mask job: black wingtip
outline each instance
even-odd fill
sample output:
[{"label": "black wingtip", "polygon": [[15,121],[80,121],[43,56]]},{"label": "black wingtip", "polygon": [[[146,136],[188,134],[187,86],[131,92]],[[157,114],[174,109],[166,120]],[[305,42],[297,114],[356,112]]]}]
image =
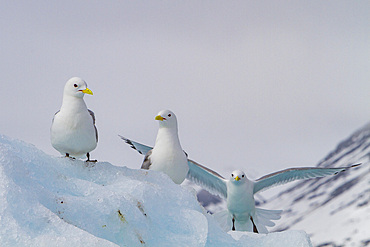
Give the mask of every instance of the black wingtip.
[{"label": "black wingtip", "polygon": [[135,147],[135,145],[131,142],[132,141],[120,135],[118,135],[121,139],[125,141],[125,144],[126,142],[129,146],[130,144],[130,147],[137,151],[141,154],[144,154],[139,150]]},{"label": "black wingtip", "polygon": [[125,141],[128,140],[128,139],[118,134],[118,135],[121,139]]},{"label": "black wingtip", "polygon": [[363,164],[361,163],[356,163],[358,164],[351,165],[350,168],[357,167]]},{"label": "black wingtip", "polygon": [[342,171],[344,171],[350,168],[358,167],[359,166],[363,164],[361,163],[356,163],[358,164],[354,164],[344,168],[343,169]]}]

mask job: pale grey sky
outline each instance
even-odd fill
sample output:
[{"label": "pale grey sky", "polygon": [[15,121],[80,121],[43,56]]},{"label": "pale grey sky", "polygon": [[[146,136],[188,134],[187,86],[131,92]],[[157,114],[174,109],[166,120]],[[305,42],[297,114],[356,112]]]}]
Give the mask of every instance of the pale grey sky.
[{"label": "pale grey sky", "polygon": [[154,118],[161,109],[171,109],[177,116],[179,123],[179,134],[182,145],[191,158],[226,176],[234,169],[243,169],[252,179],[279,169],[296,166],[313,166],[346,137],[369,121],[370,71],[369,67],[370,1],[360,1],[0,1],[0,53],[1,80],[0,99],[0,133],[31,143],[51,155],[60,156],[50,145],[49,130],[53,114],[60,108],[64,84],[71,77],[78,76],[84,79],[95,95],[85,97],[86,104],[96,115],[100,141],[96,150],[91,153],[91,158],[139,169],[143,157],[133,151],[116,136],[119,134],[150,145],[154,144],[158,125]]}]

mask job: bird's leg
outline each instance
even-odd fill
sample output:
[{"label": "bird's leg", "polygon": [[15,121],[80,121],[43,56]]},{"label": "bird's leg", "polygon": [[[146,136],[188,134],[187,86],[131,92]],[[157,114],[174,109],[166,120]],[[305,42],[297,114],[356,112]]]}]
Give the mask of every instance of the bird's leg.
[{"label": "bird's leg", "polygon": [[97,160],[90,160],[90,154],[88,153],[86,154],[87,158],[86,162],[97,162]]},{"label": "bird's leg", "polygon": [[258,233],[258,231],[253,219],[251,215],[250,218],[253,225],[253,231],[254,233]]},{"label": "bird's leg", "polygon": [[76,158],[72,157],[71,157],[69,153],[66,153],[66,156],[64,157],[69,158],[73,160]]},{"label": "bird's leg", "polygon": [[232,226],[232,231],[235,231],[235,219],[233,216],[232,221],[233,225]]}]

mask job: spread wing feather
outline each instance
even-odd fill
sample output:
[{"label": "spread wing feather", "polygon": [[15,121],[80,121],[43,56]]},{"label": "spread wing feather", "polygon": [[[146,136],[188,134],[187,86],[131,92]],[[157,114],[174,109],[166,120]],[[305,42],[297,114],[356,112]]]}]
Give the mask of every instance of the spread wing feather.
[{"label": "spread wing feather", "polygon": [[220,175],[214,171],[189,159],[188,158],[189,171],[187,175],[187,179],[205,188],[210,192],[224,198],[228,197],[227,196],[227,189],[226,184],[227,180],[226,180]]},{"label": "spread wing feather", "polygon": [[344,170],[354,167],[358,166],[361,164],[356,164],[349,167],[331,168],[308,167],[296,168],[291,168],[276,172],[262,177],[256,180],[254,184],[254,194],[260,191],[262,191],[274,186],[285,184],[296,180],[307,179],[312,178],[323,177],[331,175],[335,175]]},{"label": "spread wing feather", "polygon": [[145,155],[151,150],[152,150],[152,147],[147,146],[143,144],[133,141],[120,135],[118,136],[134,149],[140,153],[140,154]]}]

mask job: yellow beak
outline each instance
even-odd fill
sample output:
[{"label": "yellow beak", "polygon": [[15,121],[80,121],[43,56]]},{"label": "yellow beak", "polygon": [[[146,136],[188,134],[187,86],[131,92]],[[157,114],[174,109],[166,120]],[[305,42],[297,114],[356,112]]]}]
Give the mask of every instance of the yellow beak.
[{"label": "yellow beak", "polygon": [[87,89],[82,90],[82,92],[88,94],[93,95],[93,93],[90,89],[86,88]]},{"label": "yellow beak", "polygon": [[237,175],[235,178],[236,181],[239,181],[240,179]]},{"label": "yellow beak", "polygon": [[158,120],[163,121],[163,117],[159,115],[155,117],[155,120]]}]

